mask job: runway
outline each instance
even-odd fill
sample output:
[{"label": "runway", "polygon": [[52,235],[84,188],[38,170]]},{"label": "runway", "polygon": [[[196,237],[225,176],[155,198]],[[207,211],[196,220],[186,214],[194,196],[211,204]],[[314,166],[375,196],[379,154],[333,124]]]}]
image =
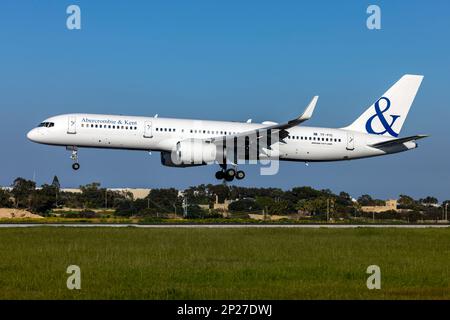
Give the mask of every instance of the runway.
[{"label": "runway", "polygon": [[361,224],[155,224],[151,225],[131,224],[0,224],[0,228],[25,228],[48,227],[86,228],[130,228],[159,229],[163,228],[196,229],[232,229],[255,228],[261,229],[268,228],[290,228],[317,229],[321,228],[338,229],[372,228],[409,228],[413,229],[434,228],[449,228],[450,224],[420,224],[398,225],[393,224],[389,225],[381,224],[369,224],[365,225]]}]

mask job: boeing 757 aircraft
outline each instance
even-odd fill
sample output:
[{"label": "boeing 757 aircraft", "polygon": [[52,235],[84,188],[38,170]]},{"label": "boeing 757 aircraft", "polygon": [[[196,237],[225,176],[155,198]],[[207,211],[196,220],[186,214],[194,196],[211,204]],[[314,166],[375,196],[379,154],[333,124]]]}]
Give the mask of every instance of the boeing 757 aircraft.
[{"label": "boeing 757 aircraft", "polygon": [[63,146],[72,152],[73,170],[79,170],[78,155],[79,148],[101,148],[156,151],[161,153],[161,163],[166,166],[175,167],[188,167],[216,163],[222,168],[216,174],[216,178],[231,181],[235,178],[239,180],[245,178],[245,172],[237,169],[240,162],[264,160],[277,160],[305,162],[350,160],[392,154],[417,148],[416,140],[426,137],[425,134],[399,138],[400,132],[423,78],[419,75],[405,75],[396,83],[350,125],[339,129],[302,126],[313,114],[318,98],[316,95],[300,116],[285,123],[265,122],[261,123],[241,122],[195,120],[152,117],[142,117],[99,114],[68,114],[55,116],[45,120],[27,134],[27,138],[33,142],[56,146]]}]

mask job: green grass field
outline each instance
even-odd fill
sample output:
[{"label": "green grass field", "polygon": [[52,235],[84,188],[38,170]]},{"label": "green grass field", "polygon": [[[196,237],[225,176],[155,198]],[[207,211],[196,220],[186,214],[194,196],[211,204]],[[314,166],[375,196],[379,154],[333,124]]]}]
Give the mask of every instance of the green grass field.
[{"label": "green grass field", "polygon": [[[450,229],[220,229],[53,228],[0,229],[0,299],[450,299]],[[381,267],[382,290],[368,290],[366,286],[366,267],[374,264]],[[70,291],[66,287],[66,268],[73,264],[81,267],[82,289]]]}]

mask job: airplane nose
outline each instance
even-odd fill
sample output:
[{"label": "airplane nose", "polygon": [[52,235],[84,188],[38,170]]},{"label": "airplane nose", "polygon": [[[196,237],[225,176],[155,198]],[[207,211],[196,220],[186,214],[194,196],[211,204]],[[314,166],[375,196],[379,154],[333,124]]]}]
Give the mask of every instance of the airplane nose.
[{"label": "airplane nose", "polygon": [[27,137],[30,141],[35,142],[36,142],[37,138],[37,134],[36,129],[34,129],[30,130],[27,134]]}]

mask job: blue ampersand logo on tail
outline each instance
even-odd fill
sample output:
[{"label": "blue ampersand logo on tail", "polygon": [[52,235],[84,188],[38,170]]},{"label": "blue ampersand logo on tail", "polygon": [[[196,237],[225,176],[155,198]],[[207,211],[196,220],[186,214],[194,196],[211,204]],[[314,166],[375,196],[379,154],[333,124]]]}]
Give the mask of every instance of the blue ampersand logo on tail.
[{"label": "blue ampersand logo on tail", "polygon": [[[382,134],[389,133],[392,137],[396,137],[399,135],[392,128],[392,127],[396,121],[401,115],[389,115],[393,119],[389,124],[385,117],[384,113],[390,109],[391,101],[387,98],[382,96],[375,104],[375,108],[376,114],[370,117],[366,123],[366,131],[371,134],[384,135]],[[375,132],[372,127],[372,122],[376,117],[379,119],[385,130],[380,132]],[[386,101],[386,106],[384,110],[381,110],[380,105],[380,101]]]}]

